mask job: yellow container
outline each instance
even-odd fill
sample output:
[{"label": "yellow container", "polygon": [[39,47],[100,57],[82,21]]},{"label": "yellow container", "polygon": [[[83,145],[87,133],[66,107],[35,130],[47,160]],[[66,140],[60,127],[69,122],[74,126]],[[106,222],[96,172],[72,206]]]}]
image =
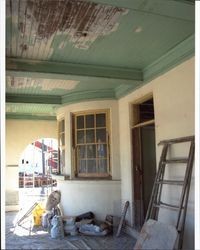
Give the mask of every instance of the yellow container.
[{"label": "yellow container", "polygon": [[42,216],[44,212],[45,214],[45,209],[43,208],[41,204],[38,204],[35,208],[32,213],[33,217],[33,220],[34,226],[38,226],[42,225]]}]

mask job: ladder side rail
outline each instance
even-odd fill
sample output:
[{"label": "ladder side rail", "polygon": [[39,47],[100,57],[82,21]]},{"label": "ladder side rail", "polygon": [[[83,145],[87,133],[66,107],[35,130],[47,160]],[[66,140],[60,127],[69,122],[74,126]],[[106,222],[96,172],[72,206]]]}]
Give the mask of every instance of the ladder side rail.
[{"label": "ladder side rail", "polygon": [[[157,199],[156,200],[156,204],[160,204],[162,192],[163,187],[163,183],[162,182],[157,185],[160,185],[158,191],[158,193],[156,195]],[[166,164],[163,162],[162,163],[162,167],[159,180],[158,181],[164,180],[163,179],[164,177]],[[155,210],[154,219],[156,220],[158,219],[159,209],[159,207],[156,208],[155,206]]]},{"label": "ladder side rail", "polygon": [[36,201],[29,209],[16,223],[16,225],[20,225],[21,222],[30,215],[33,210],[38,204]]},{"label": "ladder side rail", "polygon": [[162,152],[160,158],[159,166],[158,167],[158,171],[155,177],[155,178],[152,190],[149,204],[146,215],[145,220],[146,221],[150,218],[152,218],[152,214],[154,209],[153,204],[155,202],[156,196],[157,195],[159,186],[156,182],[160,177],[163,165],[162,162],[165,158],[166,159],[167,152],[168,146],[168,144],[165,144],[163,147]]},{"label": "ladder side rail", "polygon": [[152,211],[150,219],[151,218],[157,220],[158,218],[159,211],[159,207],[154,206],[155,204],[159,204],[161,196],[162,190],[162,184],[158,184],[159,181],[163,178],[165,170],[165,165],[164,161],[166,161],[166,158],[169,146],[167,143],[163,148],[163,154],[161,156],[160,161],[160,165],[159,167],[160,169],[157,180],[156,179],[157,184],[154,196],[154,199],[152,203]]},{"label": "ladder side rail", "polygon": [[178,249],[182,249],[183,239],[184,234],[185,224],[187,209],[187,205],[188,205],[187,203],[189,195],[190,185],[190,179],[189,181],[186,193],[185,202],[184,200],[185,205],[183,206],[185,206],[182,214],[182,218],[181,216],[182,220],[181,223],[179,223],[178,231],[179,235],[178,245]]},{"label": "ladder side rail", "polygon": [[178,225],[177,223],[178,231],[180,230],[180,232],[178,246],[179,249],[182,249],[183,240],[185,225],[186,216],[188,203],[189,194],[191,181],[192,175],[193,163],[194,157],[195,145],[193,141],[191,144],[191,150],[190,152],[191,154],[189,159],[190,169],[188,176],[188,183],[185,196],[184,203],[184,209],[182,215],[182,221],[180,225],[180,218]]},{"label": "ladder side rail", "polygon": [[191,178],[191,174],[192,170],[191,172],[193,166],[194,150],[194,142],[192,142],[190,148],[189,155],[189,159],[186,170],[185,174],[184,183],[182,191],[179,205],[179,210],[180,208],[178,215],[178,217],[176,227],[178,231],[178,226],[180,222],[181,214],[184,200],[186,193],[187,186],[188,186],[190,182],[189,183],[189,178]]}]

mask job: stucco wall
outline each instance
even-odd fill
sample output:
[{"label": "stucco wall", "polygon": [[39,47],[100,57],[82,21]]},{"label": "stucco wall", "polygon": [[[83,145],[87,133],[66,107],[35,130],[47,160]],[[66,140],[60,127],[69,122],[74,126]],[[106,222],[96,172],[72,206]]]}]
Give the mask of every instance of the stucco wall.
[{"label": "stucco wall", "polygon": [[95,214],[95,218],[101,220],[105,220],[106,215],[109,214],[119,216],[120,212],[120,206],[121,202],[120,197],[121,193],[120,192],[120,181],[98,181],[86,180],[76,181],[58,181],[58,187],[61,192],[61,207],[64,214],[65,215],[75,216],[83,213],[91,211]]},{"label": "stucco wall", "polygon": [[120,179],[120,170],[119,147],[119,139],[118,134],[119,130],[118,121],[118,101],[105,100],[103,101],[94,101],[84,102],[77,104],[73,104],[63,107],[58,110],[58,119],[65,118],[65,131],[66,153],[65,158],[66,160],[65,173],[71,176],[72,172],[71,151],[71,130],[70,113],[82,111],[102,109],[110,109],[110,125],[111,155],[111,170],[112,180],[99,180],[95,181],[83,180],[70,180],[62,181],[58,180],[58,186],[62,194],[62,198],[61,205],[65,214],[68,215],[77,215],[84,212],[91,211],[95,213],[96,218],[104,220],[107,214],[112,214],[119,215],[120,213],[119,209],[120,209],[121,198]]},{"label": "stucco wall", "polygon": [[[53,138],[57,139],[57,121],[46,121],[24,120],[15,120],[10,119],[6,121],[6,128],[5,126],[6,134],[6,169],[5,173],[6,177],[5,185],[6,193],[6,206],[12,205],[18,203],[18,166],[20,158],[22,153],[28,145],[38,139],[43,138]],[[13,208],[9,208],[9,210]]]},{"label": "stucco wall", "polygon": [[[133,212],[134,208],[133,203],[132,160],[131,149],[131,123],[132,121],[131,104],[138,101],[141,98],[149,94],[153,94],[154,102],[156,136],[156,145],[160,140],[176,138],[184,136],[194,135],[194,58],[192,58],[163,75],[125,97],[119,100],[119,104],[120,148],[121,172],[121,177],[122,183],[121,188],[122,196],[122,200],[130,200],[132,205],[129,211],[128,217],[131,225],[133,225]],[[187,216],[184,241],[184,248],[189,249],[193,248],[194,240],[193,242],[194,234],[194,180],[192,179]],[[162,218],[169,223],[174,219],[169,215],[163,215]],[[180,170],[174,172],[173,175],[181,178],[184,171]],[[178,200],[175,193],[172,198],[172,193],[168,190],[168,199]],[[157,160],[158,163],[160,156],[161,148],[157,146],[156,150]],[[179,149],[180,152],[185,152],[188,146],[182,145]]]},{"label": "stucco wall", "polygon": [[6,131],[6,165],[18,165],[19,160],[22,153],[28,144],[29,144],[40,138],[53,138],[57,139],[57,122],[55,121],[47,121],[25,120],[15,120],[9,119],[7,120],[6,121],[6,125],[5,129]]}]

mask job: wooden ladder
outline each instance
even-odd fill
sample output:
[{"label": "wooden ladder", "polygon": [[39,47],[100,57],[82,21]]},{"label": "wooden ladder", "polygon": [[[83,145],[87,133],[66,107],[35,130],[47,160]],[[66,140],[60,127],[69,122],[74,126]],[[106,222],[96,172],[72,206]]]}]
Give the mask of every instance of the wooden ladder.
[{"label": "wooden ladder", "polygon": [[[156,175],[148,208],[145,220],[145,222],[150,219],[158,220],[159,209],[167,209],[172,210],[177,212],[176,228],[179,236],[178,239],[178,249],[182,249],[183,238],[187,207],[192,171],[194,159],[194,153],[195,147],[194,136],[188,136],[190,137],[185,137],[174,139],[161,141],[158,145],[163,145],[163,147],[161,155],[157,174]],[[179,203],[176,205],[169,204],[162,201],[162,193],[163,185],[169,185],[182,186],[182,188]],[[187,158],[175,158],[169,159],[167,158],[169,150],[171,145],[180,143],[190,143],[189,152]],[[175,163],[176,164],[187,164],[186,166],[183,180],[169,180],[164,179],[166,167],[173,167]]]}]

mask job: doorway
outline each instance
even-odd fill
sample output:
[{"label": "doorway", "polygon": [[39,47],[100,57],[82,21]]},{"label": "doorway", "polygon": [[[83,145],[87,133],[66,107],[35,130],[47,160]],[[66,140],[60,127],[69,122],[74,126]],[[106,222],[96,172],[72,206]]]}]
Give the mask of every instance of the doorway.
[{"label": "doorway", "polygon": [[135,217],[134,224],[136,229],[140,230],[144,222],[145,216],[147,211],[153,185],[156,173],[156,160],[155,137],[154,110],[153,104],[153,98],[134,106],[134,112],[138,114],[133,118],[137,118],[136,124],[132,127],[132,137],[133,171],[133,183],[134,193],[133,191],[134,199],[134,219]]}]

